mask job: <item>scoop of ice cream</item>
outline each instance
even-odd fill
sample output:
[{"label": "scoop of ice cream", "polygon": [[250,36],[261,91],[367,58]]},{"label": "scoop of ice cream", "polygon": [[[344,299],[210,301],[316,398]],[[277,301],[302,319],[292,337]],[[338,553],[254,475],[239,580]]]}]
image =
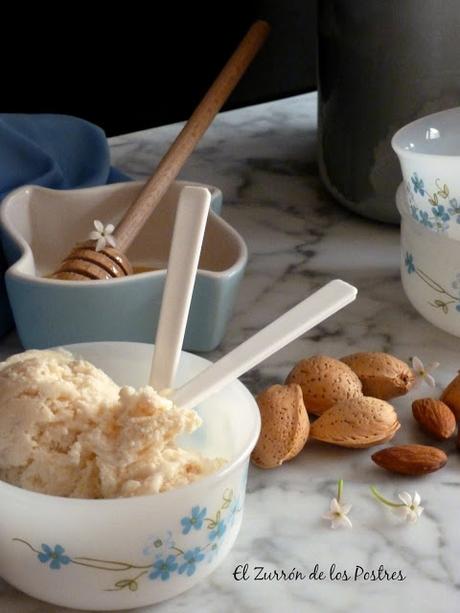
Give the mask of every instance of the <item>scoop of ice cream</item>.
[{"label": "scoop of ice cream", "polygon": [[217,459],[209,459],[198,453],[180,448],[176,443],[176,437],[183,433],[191,433],[201,425],[201,419],[194,410],[178,408],[169,400],[161,396],[149,385],[137,391],[129,386],[121,389],[118,402],[113,406],[111,411],[103,414],[97,426],[83,434],[74,449],[85,456],[95,458],[100,484],[99,496],[105,498],[157,493],[187,484],[204,475],[216,471],[224,461]]},{"label": "scoop of ice cream", "polygon": [[68,453],[82,432],[94,427],[102,412],[117,401],[119,388],[105,373],[86,361],[75,359],[70,353],[63,351],[44,351],[32,350],[11,357],[0,365],[0,478],[25,488],[46,493],[66,496],[71,495],[81,478],[80,467]]},{"label": "scoop of ice cream", "polygon": [[119,388],[107,375],[86,361],[74,359],[70,353],[62,351],[26,351],[0,364],[0,479],[27,489],[53,495],[86,498],[104,498],[158,493],[189,483],[218,469],[225,462],[220,459],[210,459],[196,452],[179,448],[175,438],[182,433],[192,432],[202,424],[196,411],[179,408],[148,386],[137,391],[130,387]]}]

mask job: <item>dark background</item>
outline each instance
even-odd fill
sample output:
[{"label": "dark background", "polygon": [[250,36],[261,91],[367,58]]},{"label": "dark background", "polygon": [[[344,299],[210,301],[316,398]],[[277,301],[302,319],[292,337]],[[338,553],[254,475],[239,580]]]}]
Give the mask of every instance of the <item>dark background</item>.
[{"label": "dark background", "polygon": [[103,127],[108,135],[121,134],[186,119],[200,99],[254,19],[263,18],[270,22],[272,30],[266,45],[237,88],[225,108],[229,109],[297,94],[316,89],[316,0],[262,0],[257,2],[215,4],[214,8],[194,3],[193,9],[174,2],[167,8],[157,8],[157,3],[142,4],[138,2],[111,4],[111,11],[101,15],[102,2],[92,9],[65,3],[47,16],[41,7],[34,12],[24,5],[23,13],[4,20],[0,44],[2,59],[1,112],[62,113],[83,117]]}]

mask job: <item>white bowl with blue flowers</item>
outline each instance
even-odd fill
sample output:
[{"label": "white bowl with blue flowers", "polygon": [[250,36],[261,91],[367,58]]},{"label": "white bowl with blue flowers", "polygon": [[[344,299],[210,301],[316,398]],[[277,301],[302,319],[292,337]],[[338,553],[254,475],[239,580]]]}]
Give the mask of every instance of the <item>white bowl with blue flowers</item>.
[{"label": "white bowl with blue flowers", "polygon": [[397,154],[400,162],[406,194],[404,205],[405,209],[416,221],[427,229],[437,233],[460,239],[460,106],[451,109],[423,117],[403,127],[393,136],[392,147]]},{"label": "white bowl with blue flowers", "polygon": [[[207,576],[222,562],[235,541],[241,525],[249,457],[260,432],[260,414],[254,398],[241,382],[235,381],[198,407],[204,426],[180,441],[183,446],[198,449],[207,454],[227,458],[229,462],[216,473],[184,487],[156,495],[104,500],[69,499],[35,493],[0,482],[0,576],[21,590],[39,599],[62,606],[87,610],[125,610],[155,603],[174,596],[190,588]],[[141,343],[103,342],[71,345],[65,348],[99,366],[121,385],[142,386],[148,379],[153,346]],[[209,365],[209,361],[189,353],[182,352],[176,384],[181,384]]]},{"label": "white bowl with blue flowers", "polygon": [[403,287],[408,298],[417,311],[427,320],[439,328],[460,337],[460,241],[441,233],[437,233],[415,220],[408,210],[405,184],[401,183],[397,191],[396,198],[397,207],[401,215],[401,277]]}]

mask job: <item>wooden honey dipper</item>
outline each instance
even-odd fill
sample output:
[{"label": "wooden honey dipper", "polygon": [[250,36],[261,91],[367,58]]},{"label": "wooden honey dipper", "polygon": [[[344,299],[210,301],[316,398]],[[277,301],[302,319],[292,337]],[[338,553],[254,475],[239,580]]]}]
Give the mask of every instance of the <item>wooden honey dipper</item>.
[{"label": "wooden honey dipper", "polygon": [[137,198],[131,205],[119,223],[113,234],[117,247],[107,246],[96,252],[96,240],[77,244],[51,278],[65,280],[80,280],[84,281],[116,278],[132,274],[133,269],[125,253],[177,175],[218,112],[222,107],[263,44],[271,27],[264,21],[257,21],[251,27],[223,68],[165,155]]}]

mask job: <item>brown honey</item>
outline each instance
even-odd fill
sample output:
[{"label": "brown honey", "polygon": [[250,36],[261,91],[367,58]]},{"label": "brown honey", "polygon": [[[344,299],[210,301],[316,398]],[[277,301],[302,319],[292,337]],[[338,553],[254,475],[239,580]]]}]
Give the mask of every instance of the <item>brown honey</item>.
[{"label": "brown honey", "polygon": [[160,269],[148,266],[138,266],[134,265],[133,268],[133,274],[139,274],[147,272],[152,272]]}]

